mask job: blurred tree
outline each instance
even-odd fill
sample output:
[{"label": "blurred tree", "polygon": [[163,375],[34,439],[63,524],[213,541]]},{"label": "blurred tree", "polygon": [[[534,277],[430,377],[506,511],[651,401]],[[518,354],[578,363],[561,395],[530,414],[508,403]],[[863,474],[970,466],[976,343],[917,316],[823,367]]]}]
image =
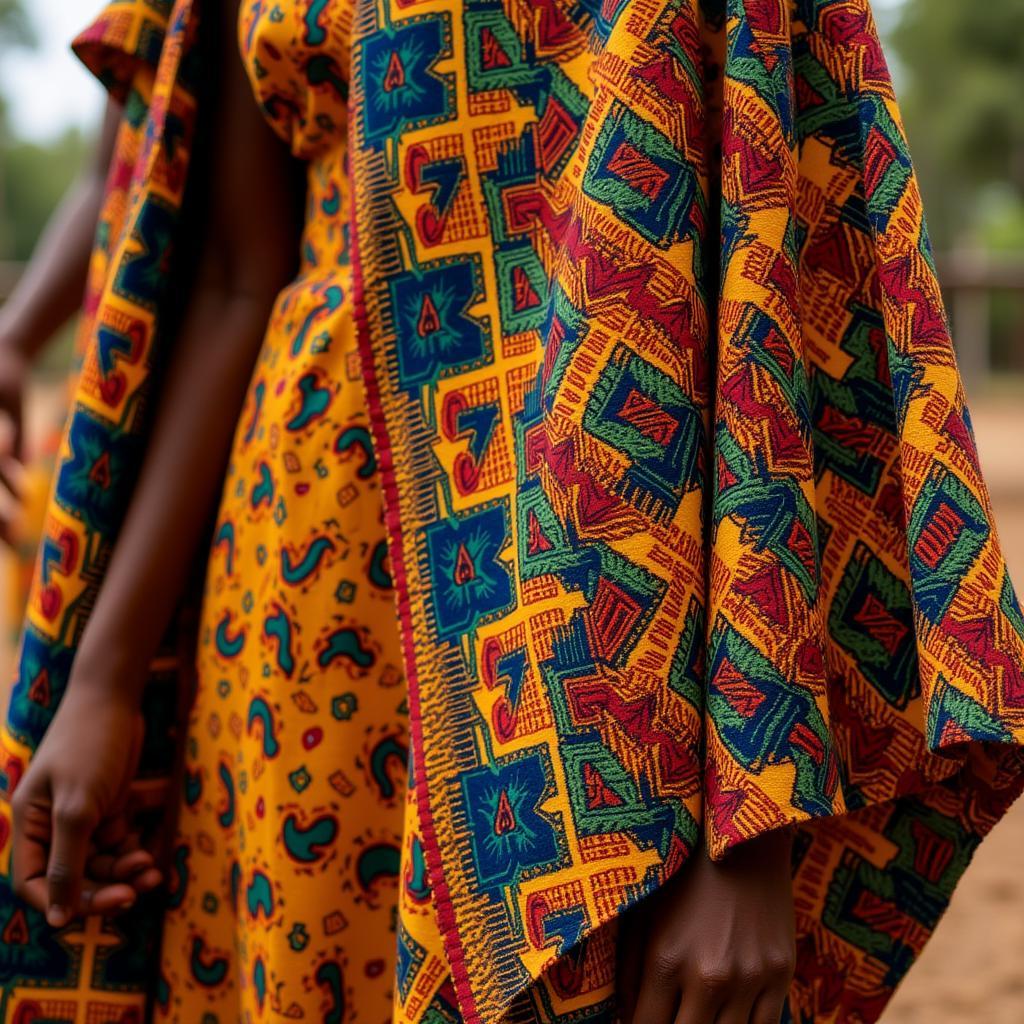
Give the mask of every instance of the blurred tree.
[{"label": "blurred tree", "polygon": [[25,10],[22,0],[0,0],[0,52],[11,46],[31,46],[35,44],[35,36]]},{"label": "blurred tree", "polygon": [[44,144],[15,141],[0,145],[3,163],[3,177],[0,181],[0,207],[6,211],[6,229],[0,251],[0,259],[26,260],[47,220],[57,205],[90,151],[90,141],[77,129],[70,129],[54,141]]},{"label": "blurred tree", "polygon": [[1009,209],[1024,203],[1024,0],[989,0],[981,6],[959,0],[905,0],[894,25],[889,39],[904,71],[901,101],[916,161],[920,169],[930,231],[938,247],[984,242],[985,221],[1004,219]]},{"label": "blurred tree", "polygon": [[[0,260],[27,260],[44,225],[82,164],[88,152],[88,141],[78,129],[69,130],[52,142],[43,144],[28,143],[13,137],[5,116],[4,96],[0,95]],[[35,47],[37,40],[23,0],[0,0],[0,56],[17,47]]]},{"label": "blurred tree", "polygon": [[[0,0],[0,57],[9,50],[16,47],[35,46],[36,40],[22,0]],[[0,259],[10,258],[10,228],[7,215],[7,188],[6,149],[9,142],[9,132],[6,101],[4,95],[0,94],[0,166]]]}]

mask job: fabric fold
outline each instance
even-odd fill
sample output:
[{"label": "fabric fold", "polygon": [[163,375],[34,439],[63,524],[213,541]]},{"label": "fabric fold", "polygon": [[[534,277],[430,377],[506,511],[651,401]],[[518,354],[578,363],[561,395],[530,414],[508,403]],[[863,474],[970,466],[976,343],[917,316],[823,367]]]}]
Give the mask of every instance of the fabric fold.
[{"label": "fabric fold", "polygon": [[[78,336],[81,360],[61,444],[17,658],[17,672],[0,738],[0,837],[0,927],[6,959],[0,979],[2,1012],[11,1020],[40,1012],[40,991],[75,993],[96,1006],[116,990],[118,1008],[142,1015],[153,983],[153,962],[160,935],[159,899],[149,898],[105,927],[105,953],[89,978],[80,978],[80,966],[41,915],[15,898],[10,885],[10,797],[60,703],[85,621],[94,603],[143,454],[147,402],[168,319],[167,298],[181,268],[174,249],[195,135],[198,85],[194,57],[198,26],[189,0],[170,5],[141,0],[114,0],[76,41],[76,51],[126,109],[115,143]],[[156,826],[165,811],[168,774],[176,760],[175,723],[179,680],[172,647],[153,664],[143,703],[147,734],[140,766],[139,828]]]},{"label": "fabric fold", "polygon": [[140,89],[140,75],[146,79],[146,93],[160,62],[173,5],[171,0],[157,0],[144,4],[134,0],[112,0],[103,9],[97,18],[77,36],[72,45],[75,54],[99,80],[115,99],[123,103],[132,89]]},{"label": "fabric fold", "polygon": [[[1021,663],[1021,621],[992,525],[891,88],[867,2],[744,0],[589,9],[557,4],[534,22],[518,7],[436,1],[394,21],[369,2],[357,8],[349,123],[362,352],[382,469],[411,695],[419,834],[458,1004],[465,1020],[555,1020],[568,1013],[612,1014],[615,919],[654,890],[704,842],[714,858],[774,828],[794,824],[801,967],[790,998],[794,1020],[874,1020],[932,930],[975,845],[1021,790],[1014,679]],[[464,15],[465,67],[448,35]]]}]

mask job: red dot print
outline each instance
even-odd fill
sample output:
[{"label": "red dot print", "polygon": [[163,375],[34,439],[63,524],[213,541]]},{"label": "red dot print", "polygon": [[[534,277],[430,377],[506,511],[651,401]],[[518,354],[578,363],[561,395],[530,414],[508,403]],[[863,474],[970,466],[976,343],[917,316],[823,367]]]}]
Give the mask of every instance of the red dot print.
[{"label": "red dot print", "polygon": [[323,738],[323,730],[319,727],[315,727],[306,731],[303,735],[302,739],[303,745],[306,750],[310,750],[319,745]]}]

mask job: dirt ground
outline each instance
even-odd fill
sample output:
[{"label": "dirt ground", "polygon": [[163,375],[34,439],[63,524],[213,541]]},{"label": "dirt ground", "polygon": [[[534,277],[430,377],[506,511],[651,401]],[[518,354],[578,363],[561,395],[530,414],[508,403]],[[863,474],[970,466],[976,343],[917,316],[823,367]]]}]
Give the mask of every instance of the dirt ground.
[{"label": "dirt ground", "polygon": [[[982,845],[956,893],[946,916],[883,1018],[884,1024],[1019,1024],[1024,1021],[1024,874],[1021,870],[1024,847],[1024,800],[1016,805]],[[997,527],[1018,593],[1024,596],[1024,388],[1018,396],[1008,395],[970,402],[983,472],[992,494]]]},{"label": "dirt ground", "polygon": [[[1021,868],[1024,845],[1024,804],[1022,800],[983,844],[957,892],[944,921],[883,1018],[883,1024],[1021,1024],[1024,1020],[1024,873]],[[993,496],[999,533],[1019,594],[1024,593],[1024,383],[1017,396],[1005,387],[999,395],[972,400],[971,407],[983,470]],[[59,401],[60,389],[43,389],[31,404],[33,415],[30,433],[38,434]],[[5,643],[11,625],[0,618],[0,659],[12,660]],[[7,554],[0,553],[0,580],[5,579]]]}]

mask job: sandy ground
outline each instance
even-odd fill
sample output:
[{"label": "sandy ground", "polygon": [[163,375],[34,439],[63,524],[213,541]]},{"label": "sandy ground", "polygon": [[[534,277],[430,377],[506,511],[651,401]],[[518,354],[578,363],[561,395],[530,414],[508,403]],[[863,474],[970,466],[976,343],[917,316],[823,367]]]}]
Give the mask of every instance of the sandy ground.
[{"label": "sandy ground", "polygon": [[[954,897],[946,916],[883,1018],[884,1024],[1016,1024],[1024,1023],[1024,873],[1024,800],[1016,805],[982,845]],[[998,531],[1019,594],[1024,594],[1024,393],[1017,400],[1011,396],[971,402],[974,425],[983,472],[992,494]]]},{"label": "sandy ground", "polygon": [[[1024,800],[1013,809],[982,846],[956,894],[945,919],[883,1018],[883,1024],[1024,1024],[1024,873],[1021,868],[1024,845]],[[994,499],[997,526],[1019,594],[1024,592],[1024,384],[1019,397],[1009,394],[973,400],[971,406],[982,466]],[[38,434],[59,401],[59,389],[43,389],[32,403],[31,433]],[[0,551],[0,580],[5,579],[6,555]],[[0,645],[8,633],[8,623],[0,621]],[[9,651],[0,646],[0,657],[12,658]]]}]

